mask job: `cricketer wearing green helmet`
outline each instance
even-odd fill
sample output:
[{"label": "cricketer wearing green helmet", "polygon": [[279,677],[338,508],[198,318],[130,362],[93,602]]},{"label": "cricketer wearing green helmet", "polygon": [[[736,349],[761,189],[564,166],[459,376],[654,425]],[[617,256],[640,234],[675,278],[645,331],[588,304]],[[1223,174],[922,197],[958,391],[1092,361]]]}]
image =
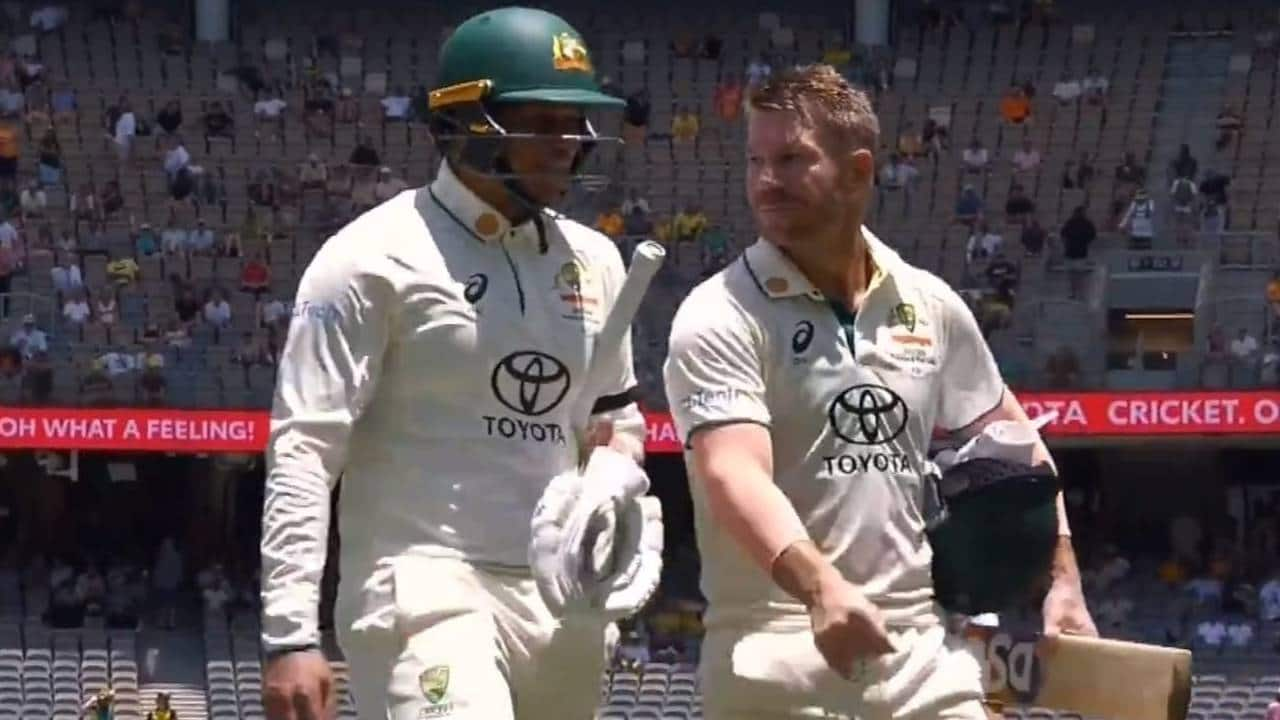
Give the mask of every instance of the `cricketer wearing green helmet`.
[{"label": "cricketer wearing green helmet", "polygon": [[443,155],[466,180],[502,184],[518,208],[522,205],[530,215],[562,198],[574,180],[586,178],[579,172],[588,153],[600,142],[618,142],[620,138],[599,136],[585,114],[590,109],[622,109],[625,101],[600,91],[594,64],[582,36],[562,18],[542,10],[520,7],[506,7],[478,14],[458,26],[441,49],[438,77],[429,97],[432,133]]},{"label": "cricketer wearing green helmet", "polygon": [[[555,478],[577,478],[580,455],[604,446],[629,469],[628,487],[637,487],[646,435],[629,332],[616,342],[599,340],[627,276],[617,245],[603,234],[550,209],[573,183],[587,151],[600,140],[585,117],[589,108],[621,105],[598,89],[590,56],[579,34],[561,19],[536,9],[506,8],[483,13],[461,24],[442,48],[439,79],[429,97],[433,135],[444,156],[431,183],[402,191],[363,213],[328,237],[302,272],[278,373],[263,506],[262,587],[263,704],[268,720],[317,720],[335,715],[332,670],[321,648],[319,601],[331,517],[341,535],[332,627],[349,666],[348,688],[362,720],[588,720],[596,714],[612,613],[633,614],[645,600],[638,594],[565,613],[546,600],[530,553],[536,548],[555,561],[577,549],[534,542],[533,520]],[[642,588],[661,574],[660,554],[618,563],[618,590]],[[640,533],[620,521],[600,543],[622,558],[629,538],[661,537],[661,521],[647,514]]]}]

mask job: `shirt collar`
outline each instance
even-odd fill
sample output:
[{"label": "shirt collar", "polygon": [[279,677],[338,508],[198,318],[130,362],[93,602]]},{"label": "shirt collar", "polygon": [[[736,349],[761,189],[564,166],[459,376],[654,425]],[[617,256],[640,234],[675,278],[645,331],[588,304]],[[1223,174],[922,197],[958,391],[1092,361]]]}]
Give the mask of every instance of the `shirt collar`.
[{"label": "shirt collar", "polygon": [[536,239],[536,230],[530,220],[514,228],[505,216],[479,197],[462,183],[447,161],[442,161],[435,180],[431,186],[431,192],[449,214],[478,238],[486,242],[498,241],[514,230],[517,235],[528,235]]},{"label": "shirt collar", "polygon": [[[744,252],[744,262],[757,285],[763,293],[773,299],[801,296],[806,296],[815,301],[824,301],[825,297],[778,247],[764,238],[760,238]],[[897,252],[890,248],[864,226],[862,232],[868,250],[875,267],[875,273],[871,282],[872,289],[887,277],[893,277],[905,264]]]}]

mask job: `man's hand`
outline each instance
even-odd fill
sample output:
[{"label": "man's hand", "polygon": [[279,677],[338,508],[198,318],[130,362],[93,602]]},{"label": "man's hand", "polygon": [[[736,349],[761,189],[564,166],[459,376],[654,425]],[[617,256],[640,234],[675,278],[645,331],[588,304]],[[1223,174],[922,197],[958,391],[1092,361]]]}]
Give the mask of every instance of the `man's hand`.
[{"label": "man's hand", "polygon": [[833,577],[824,582],[808,608],[816,645],[830,668],[846,679],[852,678],[855,667],[860,660],[893,652],[895,648],[889,639],[881,612],[856,586],[841,577]]},{"label": "man's hand", "polygon": [[1063,634],[1097,637],[1099,633],[1087,607],[1082,587],[1079,578],[1065,575],[1054,579],[1043,603],[1043,634],[1047,637],[1054,637]]},{"label": "man's hand", "polygon": [[268,661],[264,674],[263,703],[269,720],[332,720],[336,715],[335,687],[331,668],[328,661],[319,649],[288,652],[275,656]]}]

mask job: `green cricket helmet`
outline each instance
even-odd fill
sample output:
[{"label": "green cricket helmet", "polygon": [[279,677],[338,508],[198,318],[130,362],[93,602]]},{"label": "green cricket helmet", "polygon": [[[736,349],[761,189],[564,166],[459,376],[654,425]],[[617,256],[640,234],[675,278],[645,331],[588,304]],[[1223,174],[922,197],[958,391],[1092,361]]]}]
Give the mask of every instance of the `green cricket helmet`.
[{"label": "green cricket helmet", "polygon": [[[597,81],[593,61],[579,32],[561,18],[543,10],[521,7],[506,7],[480,13],[458,26],[441,49],[437,80],[428,98],[431,115],[431,130],[443,155],[482,172],[497,175],[511,175],[502,158],[502,139],[548,137],[544,135],[507,131],[492,113],[497,106],[512,103],[541,103],[572,106],[582,109],[619,109],[625,106],[624,100],[602,92]],[[567,136],[582,142],[582,151],[575,166],[576,175],[586,154],[599,142],[620,142],[620,138],[599,136],[584,114],[579,134]]]}]

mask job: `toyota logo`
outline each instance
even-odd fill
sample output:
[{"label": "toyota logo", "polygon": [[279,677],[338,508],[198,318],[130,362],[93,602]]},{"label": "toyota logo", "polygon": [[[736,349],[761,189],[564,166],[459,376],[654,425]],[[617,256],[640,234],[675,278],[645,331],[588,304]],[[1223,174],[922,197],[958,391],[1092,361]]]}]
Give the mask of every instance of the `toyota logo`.
[{"label": "toyota logo", "polygon": [[512,353],[500,360],[492,372],[491,386],[497,400],[512,411],[528,416],[540,416],[557,407],[567,393],[570,385],[570,377],[568,369],[560,360],[548,354],[531,350]]},{"label": "toyota logo", "polygon": [[895,439],[905,430],[909,413],[905,401],[889,388],[878,385],[860,384],[845,389],[833,400],[828,410],[828,416],[832,429],[841,439],[856,445],[878,445],[888,443]]}]

